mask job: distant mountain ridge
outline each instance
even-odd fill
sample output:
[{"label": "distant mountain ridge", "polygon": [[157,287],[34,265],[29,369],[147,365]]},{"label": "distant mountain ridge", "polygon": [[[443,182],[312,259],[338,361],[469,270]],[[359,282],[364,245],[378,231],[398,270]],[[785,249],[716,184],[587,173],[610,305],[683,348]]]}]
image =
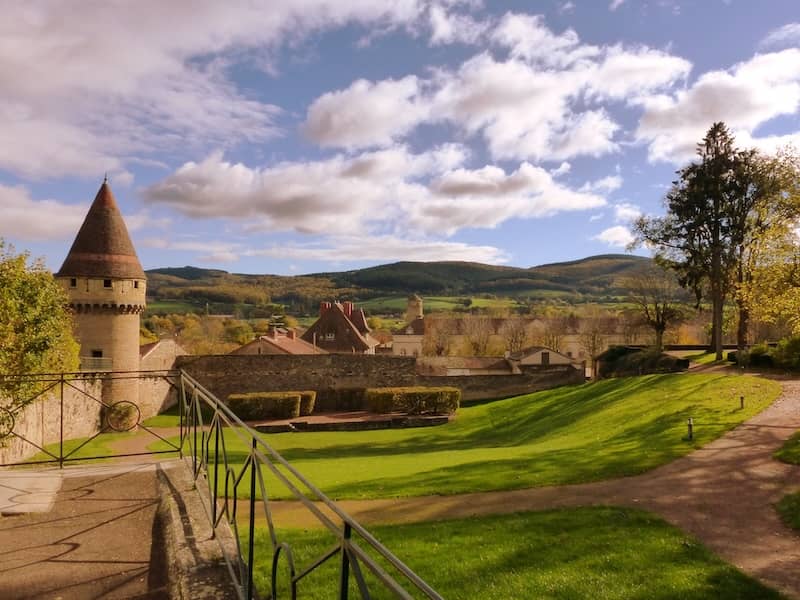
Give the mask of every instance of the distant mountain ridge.
[{"label": "distant mountain ridge", "polygon": [[191,267],[153,269],[147,271],[149,294],[156,299],[178,299],[196,302],[239,303],[258,304],[267,301],[297,305],[307,308],[322,299],[338,298],[359,300],[381,296],[414,293],[442,296],[491,294],[500,296],[539,297],[546,295],[552,297],[581,295],[591,297],[621,296],[627,293],[619,279],[648,263],[652,259],[631,255],[605,254],[564,262],[546,264],[529,268],[490,265],[468,262],[399,262],[356,270],[291,276],[234,274],[222,270]]}]

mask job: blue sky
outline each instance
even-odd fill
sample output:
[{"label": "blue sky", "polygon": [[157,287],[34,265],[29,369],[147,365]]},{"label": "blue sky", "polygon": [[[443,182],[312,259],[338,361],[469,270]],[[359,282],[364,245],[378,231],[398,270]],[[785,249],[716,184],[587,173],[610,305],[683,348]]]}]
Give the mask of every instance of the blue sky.
[{"label": "blue sky", "polygon": [[22,1],[6,5],[0,33],[0,236],[58,269],[106,171],[145,268],[194,265],[239,272],[290,274],[349,269],[401,260],[466,260],[523,267],[625,250],[631,221],[640,214],[659,214],[665,189],[713,121],[722,119],[733,129],[739,144],[769,151],[800,140],[800,4],[795,0],[553,0],[508,2],[471,0],[294,0],[203,2],[147,0],[113,3],[100,0],[73,3]]}]

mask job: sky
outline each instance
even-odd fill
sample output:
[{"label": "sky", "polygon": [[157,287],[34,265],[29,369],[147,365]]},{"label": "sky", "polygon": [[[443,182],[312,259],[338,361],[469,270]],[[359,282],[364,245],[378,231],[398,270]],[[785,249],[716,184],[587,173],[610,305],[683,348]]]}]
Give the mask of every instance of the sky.
[{"label": "sky", "polygon": [[693,158],[695,146],[714,121],[725,121],[741,146],[771,152],[790,143],[800,146],[800,2],[796,0],[393,0],[226,0],[45,1],[5,0],[0,35],[0,237],[58,270],[106,173],[145,269],[189,265],[246,273],[296,274],[347,270],[398,261],[460,260],[525,267],[626,250],[634,218],[664,213],[662,201],[676,170]]}]

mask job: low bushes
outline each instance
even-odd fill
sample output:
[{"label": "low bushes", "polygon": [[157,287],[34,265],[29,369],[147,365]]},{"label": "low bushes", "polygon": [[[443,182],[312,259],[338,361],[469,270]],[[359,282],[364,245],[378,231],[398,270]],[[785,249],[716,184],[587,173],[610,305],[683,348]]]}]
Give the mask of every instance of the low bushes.
[{"label": "low bushes", "polygon": [[307,416],[312,414],[315,408],[316,392],[312,390],[298,392],[300,395],[300,401],[299,416]]},{"label": "low bushes", "polygon": [[316,400],[316,408],[317,412],[330,412],[341,411],[364,410],[364,388],[330,388],[320,392]]},{"label": "low bushes", "polygon": [[316,392],[312,390],[305,391],[271,392],[260,392],[228,395],[227,405],[238,417],[244,420],[269,419],[289,419],[312,414],[315,408]]},{"label": "low bushes", "polygon": [[599,374],[600,378],[675,372],[686,370],[689,366],[689,359],[680,359],[657,351],[638,348],[615,346],[610,348],[598,357],[599,363]]},{"label": "low bushes", "polygon": [[414,415],[425,414],[454,414],[460,405],[461,392],[458,388],[450,387],[398,387],[396,388],[369,388],[365,390],[365,402],[367,410],[378,413],[401,412]]},{"label": "low bushes", "polygon": [[271,419],[289,419],[299,417],[301,408],[301,392],[257,392],[242,394],[232,394],[228,396],[227,405],[241,420]]}]

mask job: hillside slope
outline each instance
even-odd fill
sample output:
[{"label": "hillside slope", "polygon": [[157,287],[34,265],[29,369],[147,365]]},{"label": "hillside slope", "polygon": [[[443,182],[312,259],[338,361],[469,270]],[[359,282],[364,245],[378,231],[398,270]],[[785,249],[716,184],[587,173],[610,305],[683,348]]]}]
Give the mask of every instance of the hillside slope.
[{"label": "hillside slope", "polygon": [[572,297],[579,294],[590,299],[611,296],[625,296],[627,291],[619,284],[621,277],[648,263],[650,259],[636,256],[610,254],[528,268],[497,266],[466,262],[401,262],[356,270],[295,276],[233,274],[225,271],[192,267],[155,269],[148,271],[148,296],[155,301],[169,300],[187,302],[199,306],[210,304],[230,306],[239,304],[264,305],[271,302],[289,305],[292,312],[312,312],[319,301],[333,298],[363,300],[380,296],[403,296],[410,293],[439,296],[465,296],[487,294],[522,297]]}]

